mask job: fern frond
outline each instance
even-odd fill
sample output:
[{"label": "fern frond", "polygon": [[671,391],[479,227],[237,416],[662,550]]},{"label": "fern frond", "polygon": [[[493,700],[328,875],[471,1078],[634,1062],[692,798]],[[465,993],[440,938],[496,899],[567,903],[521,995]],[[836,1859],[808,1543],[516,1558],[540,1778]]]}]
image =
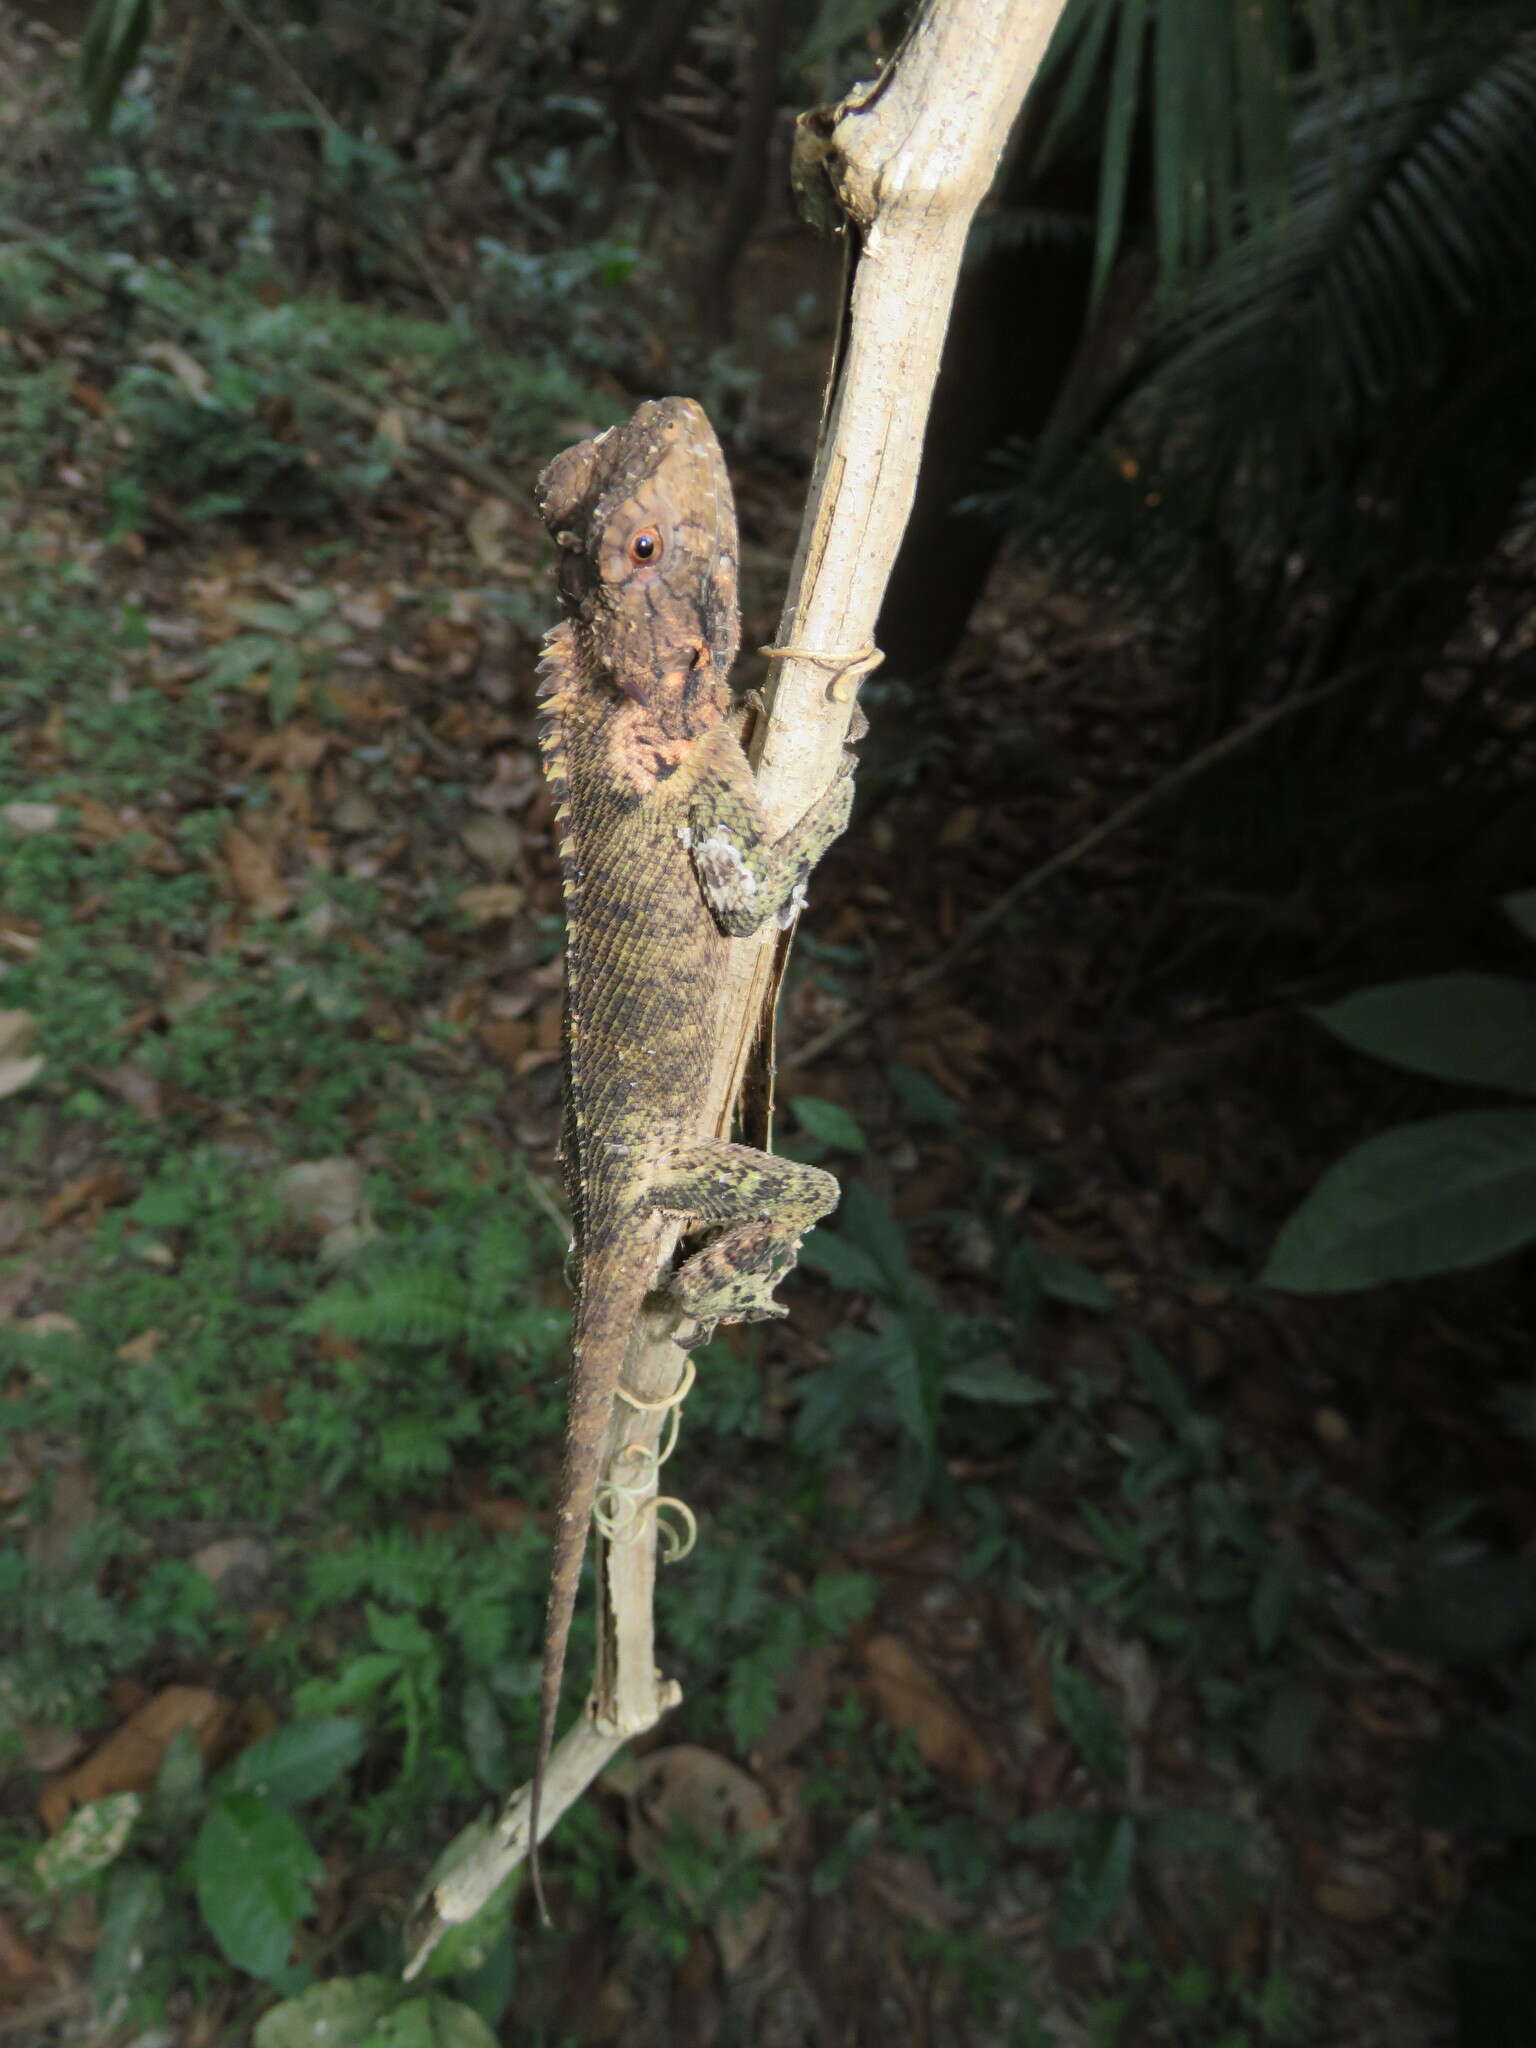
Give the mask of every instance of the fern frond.
[{"label": "fern frond", "polygon": [[293,1327],[308,1334],[330,1329],[343,1338],[388,1345],[444,1347],[458,1340],[464,1331],[467,1311],[466,1285],[458,1275],[445,1268],[419,1268],[376,1280],[365,1292],[348,1282],[327,1289],[300,1312]]}]

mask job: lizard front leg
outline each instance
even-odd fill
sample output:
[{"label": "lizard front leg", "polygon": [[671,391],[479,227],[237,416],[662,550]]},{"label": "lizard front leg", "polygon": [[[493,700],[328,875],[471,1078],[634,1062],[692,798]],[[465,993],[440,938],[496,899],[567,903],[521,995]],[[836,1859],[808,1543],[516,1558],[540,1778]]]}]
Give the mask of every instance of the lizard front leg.
[{"label": "lizard front leg", "polygon": [[818,1168],[721,1140],[704,1140],[672,1152],[659,1162],[649,1193],[658,1208],[694,1229],[719,1229],[712,1241],[684,1261],[665,1288],[665,1296],[699,1325],[700,1342],[717,1323],[777,1318],[787,1313],[772,1293],[779,1279],[793,1266],[801,1238],[836,1205],[840,1191],[833,1176]]},{"label": "lizard front leg", "polygon": [[853,800],[852,753],[846,754],[843,770],[822,797],[778,839],[772,839],[749,763],[732,735],[722,730],[709,771],[700,777],[689,809],[687,843],[704,898],[721,929],[731,937],[748,937],[772,917],[787,925],[803,905],[805,880],[828,846],[846,828]]}]

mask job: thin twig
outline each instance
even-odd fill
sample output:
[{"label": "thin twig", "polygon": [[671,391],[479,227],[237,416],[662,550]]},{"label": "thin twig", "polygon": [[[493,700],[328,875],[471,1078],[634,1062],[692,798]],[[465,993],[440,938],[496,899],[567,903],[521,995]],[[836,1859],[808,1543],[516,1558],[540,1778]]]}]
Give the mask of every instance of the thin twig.
[{"label": "thin twig", "polygon": [[885,1001],[850,1013],[786,1055],[786,1065],[806,1066],[886,1012],[893,1002],[904,999],[942,979],[1028,896],[1190,781],[1292,714],[1332,697],[1360,677],[1357,667],[1318,687],[1293,695],[1204,747],[1048,859],[1021,875],[996,899],[970,919],[942,954],[900,978]]}]

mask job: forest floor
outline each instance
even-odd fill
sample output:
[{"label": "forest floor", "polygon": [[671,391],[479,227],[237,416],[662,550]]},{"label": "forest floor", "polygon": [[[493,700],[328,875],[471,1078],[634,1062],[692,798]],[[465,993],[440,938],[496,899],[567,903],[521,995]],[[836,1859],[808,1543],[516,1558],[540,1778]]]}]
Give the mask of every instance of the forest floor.
[{"label": "forest floor", "polygon": [[[779,1031],[787,1142],[833,1165],[851,1193],[795,1284],[791,1321],[710,1347],[671,1473],[703,1523],[698,1554],[663,1583],[660,1636],[687,1703],[560,1831],[548,1856],[560,1931],[538,1934],[525,1897],[440,1982],[510,2042],[1038,2043],[1057,2048],[1436,2048],[1454,2038],[1444,1949],[1473,1861],[1412,1804],[1431,1743],[1479,1695],[1383,1636],[1379,1618],[1431,1567],[1533,1535],[1536,1486],[1494,1397],[1522,1355],[1498,1276],[1323,1303],[1266,1294],[1253,1278],[1286,1211],[1342,1147],[1390,1119],[1400,1094],[1308,1024],[1299,1005],[1340,992],[1325,933],[1221,904],[1156,821],[1089,854],[966,951],[965,921],[1177,759],[1181,709],[1148,620],[1117,616],[1006,562],[948,676],[919,690],[874,679],[856,824],[818,872]],[[556,1195],[560,909],[546,798],[532,756],[533,659],[551,595],[531,505],[427,459],[298,524],[249,504],[205,522],[153,489],[125,495],[125,448],[146,428],[87,304],[64,297],[8,328],[0,792],[0,1067],[6,1171],[0,1209],[4,1645],[0,2041],[231,2043],[304,1979],[397,1968],[393,1931],[431,1861],[472,1812],[525,1774],[550,1483],[557,1453],[563,1304]],[[263,1981],[210,1871],[243,1750],[277,1732],[352,1717],[362,1732],[344,1767],[293,1795],[312,1846]],[[748,573],[747,647],[768,641],[801,483],[748,448],[735,463]],[[78,1807],[126,1790],[142,1797],[130,1841],[50,1884],[32,1859]],[[363,456],[428,432],[434,398],[395,360]],[[591,421],[553,400],[498,457],[519,481]],[[206,366],[185,338],[137,357],[194,396]],[[341,459],[299,423],[273,429],[311,474]],[[731,1808],[730,1844],[697,1834],[707,1792]]]}]

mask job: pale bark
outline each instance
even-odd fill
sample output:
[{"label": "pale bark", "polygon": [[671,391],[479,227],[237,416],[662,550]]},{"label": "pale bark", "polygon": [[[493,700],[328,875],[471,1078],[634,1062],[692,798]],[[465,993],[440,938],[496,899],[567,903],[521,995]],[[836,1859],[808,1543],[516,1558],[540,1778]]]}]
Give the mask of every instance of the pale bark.
[{"label": "pale bark", "polygon": [[[874,666],[874,625],[914,495],[927,415],[967,231],[1065,0],[928,0],[882,78],[854,90],[836,107],[803,117],[799,164],[837,201],[857,251],[850,302],[777,643],[781,651],[755,743],[760,790],[770,818],[782,830],[811,806],[839,768],[859,676]],[[608,1453],[642,1461],[632,1541],[599,1541],[600,1604],[597,1685],[592,1701],[557,1748],[542,1799],[544,1835],[627,1738],[652,1725],[680,1695],[655,1672],[651,1633],[656,1520],[643,1504],[656,1487],[644,1460],[659,1444],[666,1415],[619,1403]],[[472,1917],[527,1852],[527,1787],[427,1887],[410,1930],[408,1974],[414,1974],[447,1927]],[[775,933],[736,945],[709,1102],[716,1130],[727,1130],[774,975]],[[668,1397],[679,1385],[686,1361],[672,1336],[653,1320],[636,1330],[624,1381],[643,1401]]]}]

